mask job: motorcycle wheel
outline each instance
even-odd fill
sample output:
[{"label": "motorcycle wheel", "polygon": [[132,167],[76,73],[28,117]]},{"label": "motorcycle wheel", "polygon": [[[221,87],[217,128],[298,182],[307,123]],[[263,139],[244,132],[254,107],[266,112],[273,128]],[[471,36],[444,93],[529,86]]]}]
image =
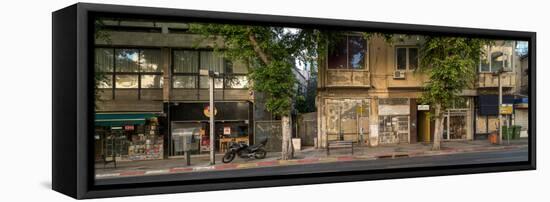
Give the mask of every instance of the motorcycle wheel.
[{"label": "motorcycle wheel", "polygon": [[224,163],[230,163],[235,157],[235,153],[233,152],[228,152],[223,156],[222,161]]},{"label": "motorcycle wheel", "polygon": [[257,159],[262,159],[266,157],[267,152],[263,149],[259,149],[255,151],[254,157]]}]

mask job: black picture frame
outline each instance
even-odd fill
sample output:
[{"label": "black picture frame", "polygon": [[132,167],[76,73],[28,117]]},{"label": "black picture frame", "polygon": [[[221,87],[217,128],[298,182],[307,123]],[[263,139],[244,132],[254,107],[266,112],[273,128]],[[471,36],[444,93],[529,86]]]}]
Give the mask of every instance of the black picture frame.
[{"label": "black picture frame", "polygon": [[[83,3],[78,3],[52,13],[52,64],[53,86],[52,105],[53,114],[52,121],[52,166],[52,189],[76,199],[188,192],[296,185],[417,177],[513,171],[536,170],[536,33],[532,32],[480,29],[421,25],[297,17],[175,9]],[[109,185],[94,185],[93,168],[93,115],[93,60],[90,60],[93,44],[93,25],[92,20],[97,14],[149,18],[178,19],[219,22],[280,25],[336,29],[373,30],[380,32],[395,32],[417,34],[459,35],[463,36],[521,40],[528,41],[529,47],[528,59],[529,63],[529,157],[529,161],[470,165],[404,168],[362,171],[350,171],[285,175],[275,175],[259,177],[245,177],[231,180],[225,179],[177,181]]]}]

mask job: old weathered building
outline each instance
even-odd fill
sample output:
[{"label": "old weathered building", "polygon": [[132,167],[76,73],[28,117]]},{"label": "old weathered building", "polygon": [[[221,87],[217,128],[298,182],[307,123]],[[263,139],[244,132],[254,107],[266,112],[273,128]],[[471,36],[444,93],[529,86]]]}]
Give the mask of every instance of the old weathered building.
[{"label": "old weathered building", "polygon": [[[420,36],[411,36],[395,35],[394,43],[387,43],[383,38],[375,36],[367,41],[360,35],[350,34],[338,43],[319,63],[318,93],[316,103],[318,111],[318,134],[319,146],[324,147],[330,140],[351,140],[360,144],[374,146],[381,144],[429,142],[433,139],[433,121],[429,118],[430,106],[418,104],[425,84],[429,79],[426,74],[419,71],[419,50],[424,38]],[[496,130],[494,110],[498,107],[494,104],[498,90],[497,77],[493,74],[503,67],[510,71],[501,75],[501,83],[504,88],[505,99],[504,103],[508,103],[516,91],[516,76],[519,64],[514,48],[515,42],[498,42],[492,47],[488,47],[487,54],[480,62],[477,81],[473,88],[463,91],[464,100],[445,112],[443,140],[472,140],[479,136]]]}]

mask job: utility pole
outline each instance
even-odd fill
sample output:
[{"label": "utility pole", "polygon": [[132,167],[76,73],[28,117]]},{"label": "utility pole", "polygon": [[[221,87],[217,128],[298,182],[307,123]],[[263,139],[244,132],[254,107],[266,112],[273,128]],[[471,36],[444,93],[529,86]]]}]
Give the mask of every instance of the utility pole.
[{"label": "utility pole", "polygon": [[215,137],[214,132],[215,132],[214,128],[215,122],[214,118],[215,114],[214,97],[214,79],[213,75],[209,75],[209,100],[210,128],[210,165],[214,165],[215,163],[215,158],[214,145]]},{"label": "utility pole", "polygon": [[218,73],[213,71],[205,70],[200,70],[200,75],[203,76],[208,76],[209,78],[209,103],[208,112],[210,120],[209,119],[210,133],[209,137],[210,143],[210,165],[214,165],[215,163],[215,149],[214,145],[215,139],[215,122],[214,118],[215,114],[214,97],[214,77],[220,74]]},{"label": "utility pole", "polygon": [[503,133],[502,129],[503,123],[501,110],[503,101],[502,100],[502,90],[501,75],[503,71],[500,69],[497,74],[498,76],[498,88],[499,94],[498,111],[499,129],[499,135],[498,144],[502,144],[503,137]]}]

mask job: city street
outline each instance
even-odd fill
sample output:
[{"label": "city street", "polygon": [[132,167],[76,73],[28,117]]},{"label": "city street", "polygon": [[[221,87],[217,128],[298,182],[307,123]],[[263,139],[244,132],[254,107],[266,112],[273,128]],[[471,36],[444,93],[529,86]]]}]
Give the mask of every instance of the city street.
[{"label": "city street", "polygon": [[345,171],[385,169],[413,167],[422,167],[439,166],[492,163],[528,161],[528,150],[525,146],[520,148],[501,151],[489,151],[428,156],[406,157],[380,158],[373,160],[347,160],[324,163],[317,163],[269,167],[262,167],[242,169],[202,172],[176,173],[168,175],[155,175],[139,176],[120,178],[114,178],[96,179],[96,185],[152,182],[159,181],[173,181],[184,180],[207,179],[225,178],[255,176],[270,175],[286,175],[315,172],[316,173]]}]

